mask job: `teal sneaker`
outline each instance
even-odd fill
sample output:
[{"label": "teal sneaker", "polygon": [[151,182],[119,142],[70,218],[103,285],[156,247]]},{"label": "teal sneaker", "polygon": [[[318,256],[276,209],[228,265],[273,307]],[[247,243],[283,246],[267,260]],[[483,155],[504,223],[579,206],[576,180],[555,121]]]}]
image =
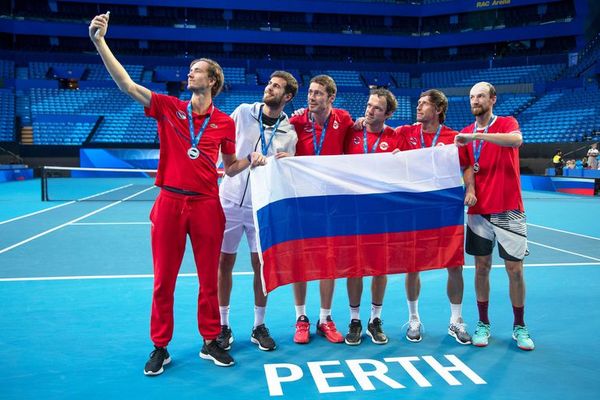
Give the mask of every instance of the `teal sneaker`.
[{"label": "teal sneaker", "polygon": [[512,338],[516,341],[519,348],[523,350],[530,351],[534,349],[535,347],[534,343],[529,334],[527,327],[518,325],[514,325]]},{"label": "teal sneaker", "polygon": [[488,345],[488,340],[491,334],[490,333],[491,329],[490,324],[486,324],[480,321],[478,321],[475,331],[472,337],[472,344],[478,347],[484,347]]}]

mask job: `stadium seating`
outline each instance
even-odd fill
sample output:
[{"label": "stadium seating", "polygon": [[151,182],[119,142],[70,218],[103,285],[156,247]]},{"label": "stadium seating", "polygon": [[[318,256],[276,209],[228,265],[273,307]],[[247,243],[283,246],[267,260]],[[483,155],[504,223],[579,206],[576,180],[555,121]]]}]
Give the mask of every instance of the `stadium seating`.
[{"label": "stadium seating", "polygon": [[225,82],[231,84],[246,84],[246,75],[245,68],[239,67],[223,67],[223,71],[225,78]]},{"label": "stadium seating", "polygon": [[[516,116],[521,126],[525,142],[579,141],[590,137],[600,126],[600,93],[593,80],[586,84],[556,85],[551,83],[557,78],[575,80],[581,69],[594,65],[600,54],[600,39],[589,44],[580,60],[579,68],[566,68],[565,64],[541,64],[473,69],[446,69],[418,74],[402,71],[335,69],[328,68],[307,70],[286,67],[304,86],[315,74],[327,74],[333,77],[340,89],[334,106],[348,110],[354,119],[363,116],[368,97],[368,86],[388,86],[398,97],[398,109],[388,121],[391,126],[414,123],[418,92],[429,87],[445,88],[452,94],[459,93],[481,80],[489,81],[502,88],[495,109],[496,114]],[[82,145],[87,139],[94,143],[158,143],[154,120],[146,118],[137,104],[114,87],[88,87],[84,85],[78,90],[37,87],[30,89],[0,89],[0,141],[15,141],[15,118],[20,118],[21,125],[33,125],[35,144]],[[50,80],[71,75],[83,81],[107,81],[111,78],[101,64],[32,61],[19,65],[10,60],[0,60],[0,79],[39,79]],[[230,113],[241,103],[251,103],[260,100],[273,69],[230,66],[223,66],[227,87],[214,103],[225,112]],[[135,80],[150,83],[186,80],[188,66],[166,66],[127,64],[126,68]],[[473,122],[467,95],[450,95],[446,125],[458,130]],[[294,109],[306,106],[306,85],[285,109],[290,115]],[[189,99],[189,92],[183,91],[179,97],[184,100]],[[82,121],[75,116],[86,116],[93,119]],[[510,93],[514,89],[525,93]]]},{"label": "stadium seating", "polygon": [[14,97],[12,90],[6,89],[0,89],[0,142],[7,142],[14,141],[14,124],[15,116]]},{"label": "stadium seating", "polygon": [[397,87],[402,87],[406,88],[410,87],[410,74],[406,72],[392,72],[391,75],[396,84]]},{"label": "stadium seating", "polygon": [[497,67],[489,69],[463,70],[428,72],[422,74],[423,87],[434,88],[461,87],[466,87],[471,86],[478,82],[483,81],[493,82],[496,85],[504,85],[522,83],[534,83],[550,81],[557,77],[565,67],[563,64],[545,64],[541,65],[531,65],[511,67]]},{"label": "stadium seating", "polygon": [[260,87],[253,91],[249,90],[245,90],[226,92],[222,92],[218,97],[214,99],[214,102],[217,107],[224,112],[229,114],[234,111],[236,107],[243,103],[251,103],[256,102],[261,100],[263,96],[263,89],[264,88]]},{"label": "stadium seating", "polygon": [[0,78],[5,79],[13,79],[15,76],[15,66],[14,61],[10,60],[0,59]]},{"label": "stadium seating", "polygon": [[585,88],[565,89],[548,92],[530,107],[523,111],[519,117],[525,141],[532,142],[582,141],[584,135],[589,134],[600,126],[600,90],[596,87]]},{"label": "stadium seating", "polygon": [[[94,80],[110,80],[112,79],[103,65],[99,64],[61,63],[63,62],[29,62],[29,77],[32,79],[48,79],[69,78],[68,72],[74,72],[78,75],[71,77],[75,79]],[[141,80],[142,74],[143,66],[139,65],[123,65],[133,79],[137,81]],[[60,70],[66,76],[58,76],[55,70]]]},{"label": "stadium seating", "polygon": [[55,114],[51,120],[45,120],[46,115],[39,115],[33,120],[34,144],[59,145],[71,145],[78,146],[82,144],[91,132],[95,124],[96,118],[94,117],[90,118],[86,121],[78,121],[80,116],[70,115],[65,115]]},{"label": "stadium seating", "polygon": [[360,75],[358,71],[342,70],[327,70],[322,72],[332,77],[335,81],[337,86],[344,87],[344,86],[355,87],[363,87],[365,86],[361,79]]},{"label": "stadium seating", "polygon": [[[116,88],[88,88],[80,90],[51,89],[47,88],[35,88],[30,90],[32,116],[34,120],[34,143],[39,144],[64,143],[75,144],[81,144],[91,131],[91,125],[85,125],[80,129],[76,139],[69,141],[61,137],[71,135],[70,129],[61,128],[60,123],[44,124],[35,124],[36,116],[41,115],[88,115],[100,117],[104,117],[91,141],[95,142],[138,143],[156,143],[156,127],[153,121],[142,114],[140,106]],[[85,136],[80,132],[84,129],[88,129]]]},{"label": "stadium seating", "polygon": [[[273,73],[273,69],[267,68],[256,68],[257,78],[257,84],[262,85],[267,84],[270,79],[270,75]],[[302,75],[298,69],[286,69],[286,71],[290,73],[295,77],[299,84],[302,84]]]}]

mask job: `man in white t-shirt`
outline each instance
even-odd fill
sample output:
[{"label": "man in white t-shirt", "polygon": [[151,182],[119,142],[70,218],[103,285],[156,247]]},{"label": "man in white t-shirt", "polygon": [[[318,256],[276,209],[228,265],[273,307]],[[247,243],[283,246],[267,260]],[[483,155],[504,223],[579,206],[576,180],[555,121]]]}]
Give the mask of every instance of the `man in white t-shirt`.
[{"label": "man in white t-shirt", "polygon": [[[275,350],[276,345],[264,323],[264,319],[267,299],[262,290],[260,271],[260,262],[257,251],[256,236],[252,210],[249,173],[248,169],[233,177],[226,176],[220,186],[220,197],[226,219],[226,224],[219,265],[219,306],[221,322],[221,332],[217,340],[221,347],[228,350],[234,340],[229,320],[230,300],[232,285],[232,273],[236,258],[237,250],[243,234],[247,237],[250,250],[251,262],[254,273],[254,324],[250,339],[263,351]],[[274,156],[280,158],[294,155],[296,150],[297,134],[287,115],[283,111],[284,107],[297,93],[298,83],[290,73],[283,71],[276,71],[271,74],[270,79],[264,91],[263,101],[250,104],[242,104],[235,109],[231,116],[235,122],[236,132],[236,157],[241,158],[247,157],[253,152],[260,152],[265,156]]]},{"label": "man in white t-shirt", "polygon": [[598,168],[598,163],[597,158],[599,154],[599,150],[597,148],[597,143],[593,143],[587,153],[588,161],[588,168],[592,169],[594,170]]}]

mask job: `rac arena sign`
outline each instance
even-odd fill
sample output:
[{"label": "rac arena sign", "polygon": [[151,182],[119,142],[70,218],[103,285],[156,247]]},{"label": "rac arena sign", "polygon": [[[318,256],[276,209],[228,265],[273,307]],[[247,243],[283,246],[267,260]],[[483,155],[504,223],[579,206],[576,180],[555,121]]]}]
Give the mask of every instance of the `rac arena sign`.
[{"label": "rac arena sign", "polygon": [[494,0],[490,1],[477,1],[476,4],[476,8],[483,8],[495,6],[504,6],[509,5],[511,4],[511,0]]}]

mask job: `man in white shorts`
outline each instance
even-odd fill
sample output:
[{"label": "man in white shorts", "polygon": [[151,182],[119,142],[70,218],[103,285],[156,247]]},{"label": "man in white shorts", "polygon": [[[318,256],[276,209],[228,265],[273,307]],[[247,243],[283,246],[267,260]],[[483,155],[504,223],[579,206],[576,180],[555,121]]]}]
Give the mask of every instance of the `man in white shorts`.
[{"label": "man in white shorts", "polygon": [[489,278],[492,262],[492,250],[497,240],[500,254],[504,261],[509,280],[509,289],[514,317],[512,336],[522,350],[534,350],[534,345],[524,321],[525,284],[523,273],[523,259],[528,254],[526,221],[521,193],[518,147],[522,144],[522,137],[518,123],[513,117],[495,116],[492,109],[497,99],[495,87],[486,82],[481,82],[473,86],[470,92],[470,106],[476,121],[462,130],[455,138],[455,143],[460,146],[461,155],[467,158],[473,169],[475,177],[475,192],[476,202],[468,211],[466,252],[475,256],[476,271],[475,282],[479,319],[472,341],[475,346],[484,347],[488,345],[491,329],[488,312],[490,285]]},{"label": "man in white shorts", "polygon": [[594,170],[598,168],[598,163],[597,159],[599,154],[599,150],[597,148],[597,143],[593,143],[587,153],[587,157],[588,167],[589,168]]},{"label": "man in white shorts", "polygon": [[[254,324],[250,340],[258,346],[260,350],[268,351],[276,349],[276,345],[264,323],[267,298],[263,293],[260,272],[260,262],[257,251],[256,236],[252,210],[249,176],[249,169],[231,178],[226,176],[220,186],[220,197],[226,219],[226,224],[219,265],[219,306],[221,322],[221,332],[217,339],[222,348],[229,350],[234,340],[229,320],[230,300],[232,285],[232,273],[236,258],[237,249],[244,233],[247,237],[254,276],[253,286],[254,290]],[[240,158],[246,157],[253,152],[261,152],[265,156],[274,156],[280,158],[295,155],[297,139],[296,131],[283,110],[285,106],[297,93],[298,83],[290,73],[283,71],[276,71],[271,74],[270,80],[264,91],[263,101],[250,104],[241,104],[231,115],[236,127],[236,156]]]}]

